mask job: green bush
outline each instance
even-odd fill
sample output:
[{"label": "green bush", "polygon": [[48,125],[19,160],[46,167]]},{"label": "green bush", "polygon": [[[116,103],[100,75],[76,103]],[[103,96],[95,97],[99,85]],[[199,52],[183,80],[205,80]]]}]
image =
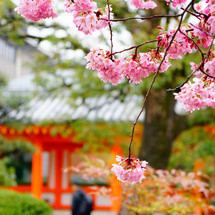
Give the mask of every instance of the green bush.
[{"label": "green bush", "polygon": [[31,194],[24,194],[16,193],[11,191],[5,190],[0,189],[0,215],[50,215],[51,213],[51,209],[47,203],[43,201],[38,200],[30,195]]},{"label": "green bush", "polygon": [[204,163],[204,167],[200,170],[204,173],[208,175],[214,175],[215,173],[215,169],[213,163],[213,162],[215,155],[215,148],[214,139],[211,134],[207,131],[206,131],[204,127],[200,126],[195,126],[181,133],[176,139],[173,144],[172,153],[170,159],[168,168],[171,170],[172,169],[182,169],[186,171],[187,172],[192,172],[194,168],[195,164],[195,161],[200,160]]},{"label": "green bush", "polygon": [[6,157],[2,159],[0,159],[0,186],[14,186],[16,185],[15,176],[15,172],[13,168],[12,167],[8,168],[7,166],[10,161],[11,160],[7,157]]}]

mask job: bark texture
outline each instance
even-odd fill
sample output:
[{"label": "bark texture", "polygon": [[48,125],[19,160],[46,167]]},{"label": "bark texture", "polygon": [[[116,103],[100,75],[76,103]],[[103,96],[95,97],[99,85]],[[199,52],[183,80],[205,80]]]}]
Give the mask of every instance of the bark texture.
[{"label": "bark texture", "polygon": [[164,169],[167,167],[171,151],[173,141],[178,134],[187,127],[187,123],[186,116],[182,116],[176,115],[174,110],[175,104],[175,100],[173,94],[169,93],[164,90],[152,90],[150,94],[149,98],[146,103],[145,110],[146,111],[144,125],[144,132],[139,156],[140,158],[148,161],[149,165],[157,169]]}]

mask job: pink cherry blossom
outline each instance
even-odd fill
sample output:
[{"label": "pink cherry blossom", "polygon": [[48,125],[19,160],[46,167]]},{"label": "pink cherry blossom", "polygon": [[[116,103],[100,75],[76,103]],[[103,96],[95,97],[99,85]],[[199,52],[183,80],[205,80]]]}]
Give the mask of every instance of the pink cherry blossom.
[{"label": "pink cherry blossom", "polygon": [[[151,74],[156,72],[160,64],[162,57],[163,59],[163,54],[157,53],[157,51],[155,50],[150,51],[152,52],[144,53],[140,53],[140,62],[143,67]],[[159,71],[161,73],[165,71],[171,66],[170,62],[167,62],[169,61],[165,59],[163,62]]]},{"label": "pink cherry blossom", "polygon": [[[187,39],[187,37],[181,33],[179,32],[177,32],[176,36],[170,47],[168,51],[168,58],[176,59],[178,58],[182,58],[183,53],[184,54],[191,53],[192,51],[192,45],[191,47],[192,41]],[[175,30],[172,30],[168,32],[160,32],[158,38],[157,36],[158,45],[160,48],[164,48],[165,51],[167,47],[168,47],[173,35],[175,32]],[[181,29],[183,33],[187,34],[185,28],[181,27],[183,28]]]},{"label": "pink cherry blossom", "polygon": [[119,84],[122,79],[124,78],[123,75],[117,67],[120,62],[119,60],[115,59],[110,57],[110,53],[107,51],[100,49],[92,49],[90,53],[85,57],[88,62],[88,63],[86,67],[88,69],[98,70],[98,76],[99,77],[105,82],[110,82],[114,85],[115,85]]},{"label": "pink cherry blossom", "polygon": [[[192,32],[192,36],[195,38],[197,38],[197,42],[198,44],[202,44],[204,48],[208,48],[211,43],[212,39],[210,35],[215,35],[215,2],[214,0],[210,0],[206,2],[209,3],[203,9],[202,4],[195,5],[195,8],[196,6],[198,12],[205,14],[207,16],[200,16],[200,20],[195,26]],[[208,31],[208,35],[207,33]]]},{"label": "pink cherry blossom", "polygon": [[[106,6],[104,14],[101,10],[97,10],[97,3],[91,0],[86,0],[88,1],[83,0],[77,1],[66,0],[64,5],[65,7],[65,11],[72,14],[74,18],[73,21],[79,31],[82,31],[85,35],[91,34],[95,31],[108,26],[108,20],[107,22],[108,16],[108,9]],[[110,16],[112,20],[112,12]]]},{"label": "pink cherry blossom", "polygon": [[149,72],[145,69],[144,68],[140,62],[140,57],[139,55],[134,59],[128,59],[122,60],[121,64],[120,65],[121,68],[120,69],[123,74],[129,79],[131,80],[129,81],[136,84],[142,82],[142,78],[145,78],[149,76],[150,74],[150,72]]},{"label": "pink cherry blossom", "polygon": [[178,102],[182,103],[184,107],[187,111],[191,111],[191,112],[197,109],[204,108],[208,106],[215,108],[215,83],[213,79],[207,78],[206,80],[197,78],[194,78],[194,83],[190,82],[186,84],[181,88],[181,92],[177,93],[174,94],[176,99],[178,100]]},{"label": "pink cherry blossom", "polygon": [[[211,52],[209,56],[204,62],[204,71],[208,74],[214,77],[215,77],[215,54]],[[195,76],[199,78],[204,78],[205,74],[204,74],[199,70],[198,70],[195,72]],[[200,66],[192,62],[190,63],[192,67],[191,68],[192,71],[194,71]]]},{"label": "pink cherry blossom", "polygon": [[157,5],[154,1],[150,0],[130,0],[131,5],[132,5],[139,9],[155,9],[153,8],[157,7]]},{"label": "pink cherry blossom", "polygon": [[[162,60],[162,55],[158,53],[154,50],[148,53],[141,53],[137,56],[131,55],[126,58],[118,59],[110,56],[110,52],[100,49],[92,49],[90,53],[85,57],[88,62],[86,69],[98,70],[98,76],[105,82],[110,82],[114,85],[120,84],[120,81],[126,77],[133,83],[138,83],[142,82],[142,78],[146,78],[152,73],[156,72],[160,64],[161,58]],[[171,64],[166,60],[165,60],[160,68],[159,72],[163,72],[167,70]]]},{"label": "pink cherry blossom", "polygon": [[[211,32],[211,27],[209,23],[205,22],[205,18],[203,17],[195,27],[193,27],[193,31],[191,33],[193,38],[197,38],[196,42],[200,45],[201,44],[202,44],[204,48],[208,48],[211,43],[212,40],[210,36],[206,33],[204,32],[208,32],[209,34],[214,31],[213,30],[213,28]],[[210,20],[209,21],[210,23]]]},{"label": "pink cherry blossom", "polygon": [[[178,7],[182,7],[180,6],[184,4],[188,1],[186,0],[172,0],[171,3],[172,1],[172,6],[175,7],[180,8]],[[169,4],[170,0],[166,0],[166,3]]]},{"label": "pink cherry blossom", "polygon": [[77,12],[82,12],[80,11],[84,12],[95,11],[97,7],[97,3],[91,0],[73,0],[75,1],[70,0],[66,0],[64,4],[65,7],[65,11],[69,13],[76,11]]},{"label": "pink cherry blossom", "polygon": [[127,158],[125,159],[119,156],[117,156],[116,161],[119,163],[117,164],[112,164],[112,169],[111,169],[116,175],[118,180],[122,181],[123,182],[128,182],[132,184],[139,183],[143,182],[141,181],[146,177],[144,176],[146,169],[146,165],[149,163],[145,161],[139,161],[139,159],[133,158]]},{"label": "pink cherry blossom", "polygon": [[58,14],[54,8],[53,5],[53,1],[51,0],[20,0],[18,7],[14,9],[16,10],[18,14],[20,14],[25,18],[31,21],[37,21],[48,18],[54,18],[58,16]]},{"label": "pink cherry blossom", "polygon": [[207,23],[210,27],[210,31],[209,31],[211,35],[215,35],[215,16],[210,16],[207,21]]},{"label": "pink cherry blossom", "polygon": [[[150,51],[152,52],[145,53],[141,53],[136,56],[132,55],[131,56],[130,58],[128,57],[123,60],[122,61],[119,65],[121,68],[118,67],[122,72],[124,76],[128,78],[131,82],[136,84],[142,82],[142,78],[144,78],[148,77],[151,73],[155,73],[157,70],[161,60],[162,56],[162,55],[158,53],[157,54],[155,50]],[[162,65],[159,71],[161,73],[167,70],[171,64],[166,60],[165,60]]]}]

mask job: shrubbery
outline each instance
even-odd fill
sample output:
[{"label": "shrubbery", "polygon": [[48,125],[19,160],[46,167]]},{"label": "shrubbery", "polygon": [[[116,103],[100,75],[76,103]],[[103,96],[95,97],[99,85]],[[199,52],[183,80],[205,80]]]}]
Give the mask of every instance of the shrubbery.
[{"label": "shrubbery", "polygon": [[22,194],[0,189],[0,215],[50,215],[51,213],[51,209],[48,205],[48,204],[43,201],[38,200],[28,194]]},{"label": "shrubbery", "polygon": [[2,159],[0,159],[0,185],[3,186],[12,186],[16,185],[15,177],[15,173],[13,168],[8,168],[7,166],[10,161],[11,160],[7,157],[6,157]]},{"label": "shrubbery", "polygon": [[213,163],[214,158],[215,154],[215,148],[214,139],[209,131],[206,130],[206,127],[196,126],[182,132],[176,139],[173,144],[172,153],[169,164],[169,169],[182,169],[186,171],[186,172],[190,172],[194,170],[196,171],[200,171],[208,175],[213,176],[215,173],[215,169]]}]

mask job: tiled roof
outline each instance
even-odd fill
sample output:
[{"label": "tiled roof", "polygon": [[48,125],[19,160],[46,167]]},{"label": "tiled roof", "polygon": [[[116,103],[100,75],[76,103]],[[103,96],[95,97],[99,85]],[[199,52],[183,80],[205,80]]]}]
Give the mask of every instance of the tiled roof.
[{"label": "tiled roof", "polygon": [[[90,98],[86,99],[85,103],[77,106],[73,107],[67,102],[67,98],[51,98],[51,97],[44,99],[35,98],[28,104],[21,108],[20,110],[11,112],[10,116],[18,119],[22,119],[26,118],[34,122],[44,121],[49,120],[53,120],[57,122],[68,120],[75,120],[79,119],[84,118],[91,121],[134,121],[140,111],[140,107],[141,97],[137,96],[127,97],[122,103],[119,99],[109,98],[103,96],[99,98]],[[140,118],[141,121],[143,121],[144,117],[143,114]]]},{"label": "tiled roof", "polygon": [[[20,108],[20,110],[16,111],[15,110],[10,113],[10,116],[17,119],[27,119],[32,122],[36,122],[43,121],[53,120],[57,122],[61,122],[67,120],[75,120],[79,119],[84,118],[91,121],[130,121],[134,122],[137,116],[140,111],[143,98],[142,96],[132,95],[134,96],[128,96],[122,101],[113,97],[109,97],[103,96],[99,98],[90,98],[86,99],[84,104],[78,100],[75,101],[76,106],[71,106],[68,101],[68,98],[65,91],[65,96],[57,97],[52,96],[42,99],[37,97],[32,99],[29,103]],[[23,77],[16,80],[13,80],[6,91],[15,91],[23,93],[29,92],[34,89],[32,82],[32,74],[27,77]],[[177,103],[175,108],[176,114],[185,114],[184,109],[182,109],[181,105]],[[145,113],[143,113],[139,120],[143,122]]]}]

